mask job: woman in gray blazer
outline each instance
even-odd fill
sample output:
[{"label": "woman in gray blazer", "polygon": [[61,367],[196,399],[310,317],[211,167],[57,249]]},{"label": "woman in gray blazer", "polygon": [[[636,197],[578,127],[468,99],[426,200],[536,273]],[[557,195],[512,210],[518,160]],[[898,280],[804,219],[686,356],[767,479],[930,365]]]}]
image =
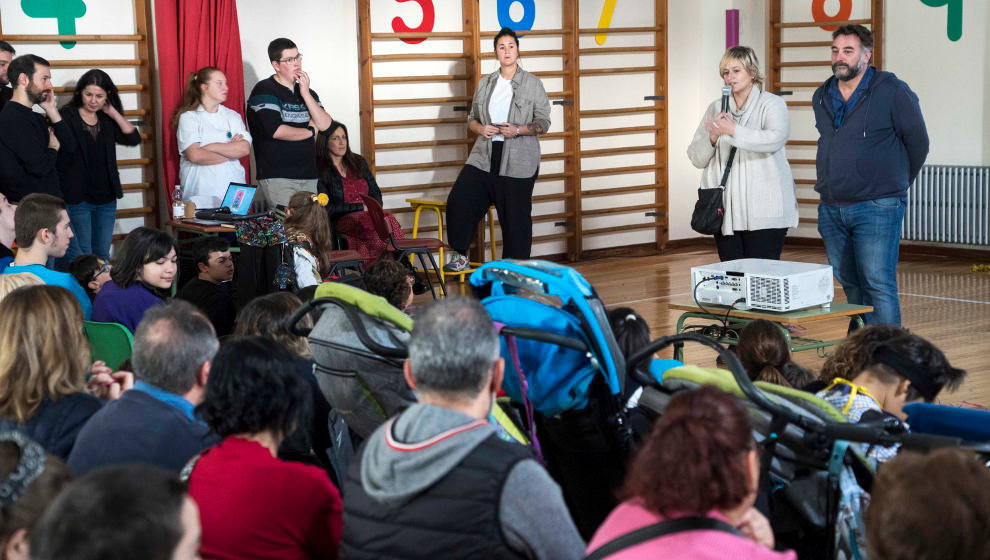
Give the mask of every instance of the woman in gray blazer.
[{"label": "woman in gray blazer", "polygon": [[495,53],[499,64],[498,70],[482,78],[474,95],[468,121],[469,128],[478,138],[447,199],[447,221],[448,241],[452,249],[450,262],[445,265],[445,270],[455,272],[468,268],[467,251],[479,222],[494,203],[501,225],[504,258],[529,259],[532,242],[532,193],[539,169],[540,155],[539,135],[547,131],[550,125],[550,104],[541,80],[518,66],[518,38],[513,30],[504,27],[494,38]]}]

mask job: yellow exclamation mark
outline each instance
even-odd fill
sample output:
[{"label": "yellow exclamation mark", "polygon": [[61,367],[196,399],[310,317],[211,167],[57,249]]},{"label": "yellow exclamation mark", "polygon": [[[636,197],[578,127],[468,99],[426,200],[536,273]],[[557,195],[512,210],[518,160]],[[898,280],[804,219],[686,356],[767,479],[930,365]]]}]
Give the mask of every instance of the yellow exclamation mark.
[{"label": "yellow exclamation mark", "polygon": [[[610,23],[615,7],[617,0],[605,0],[604,3],[602,13],[598,24],[598,28],[603,29],[610,27]],[[607,33],[599,33],[595,35],[595,40],[598,45],[604,45],[607,38]]]}]

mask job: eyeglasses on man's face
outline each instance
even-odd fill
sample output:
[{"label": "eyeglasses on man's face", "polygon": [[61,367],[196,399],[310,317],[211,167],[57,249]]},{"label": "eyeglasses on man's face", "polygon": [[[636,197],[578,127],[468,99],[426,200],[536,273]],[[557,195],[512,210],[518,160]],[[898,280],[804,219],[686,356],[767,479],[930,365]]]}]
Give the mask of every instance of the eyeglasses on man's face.
[{"label": "eyeglasses on man's face", "polygon": [[289,64],[297,62],[302,60],[303,56],[300,52],[299,54],[295,55],[297,56],[281,59],[279,61],[280,63],[284,63]]}]

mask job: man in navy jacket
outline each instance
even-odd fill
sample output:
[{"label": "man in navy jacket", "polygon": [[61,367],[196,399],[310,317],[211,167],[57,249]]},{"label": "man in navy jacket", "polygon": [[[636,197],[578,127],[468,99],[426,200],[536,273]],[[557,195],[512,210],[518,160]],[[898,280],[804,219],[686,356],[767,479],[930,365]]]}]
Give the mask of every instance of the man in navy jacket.
[{"label": "man in navy jacket", "polygon": [[818,180],[814,190],[819,191],[818,226],[831,265],[850,303],[874,306],[874,312],[866,315],[866,322],[901,325],[896,274],[900,236],[907,190],[924,163],[929,149],[929,141],[918,98],[905,83],[891,73],[870,67],[873,47],[873,34],[862,25],[845,25],[834,31],[831,52],[833,76],[815,91],[812,100],[819,137],[816,163]]}]

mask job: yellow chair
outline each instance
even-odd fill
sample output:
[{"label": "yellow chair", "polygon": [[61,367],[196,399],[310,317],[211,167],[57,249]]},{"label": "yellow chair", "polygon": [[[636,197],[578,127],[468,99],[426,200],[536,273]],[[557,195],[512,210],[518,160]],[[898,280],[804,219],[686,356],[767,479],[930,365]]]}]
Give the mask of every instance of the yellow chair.
[{"label": "yellow chair", "polygon": [[[446,200],[438,200],[411,198],[406,200],[414,210],[414,219],[411,236],[413,239],[417,238],[420,214],[424,209],[436,213],[438,225],[437,238],[442,241],[444,231],[443,218],[446,211]],[[483,264],[479,262],[469,262],[469,268],[459,272],[451,272],[440,269],[440,278],[443,282],[446,275],[459,276],[460,293],[464,295],[464,279],[466,275],[472,273],[475,269]],[[495,233],[494,217],[491,205],[488,210],[489,247],[492,261],[496,260]],[[444,264],[443,249],[440,248],[438,258],[440,263]]]}]

